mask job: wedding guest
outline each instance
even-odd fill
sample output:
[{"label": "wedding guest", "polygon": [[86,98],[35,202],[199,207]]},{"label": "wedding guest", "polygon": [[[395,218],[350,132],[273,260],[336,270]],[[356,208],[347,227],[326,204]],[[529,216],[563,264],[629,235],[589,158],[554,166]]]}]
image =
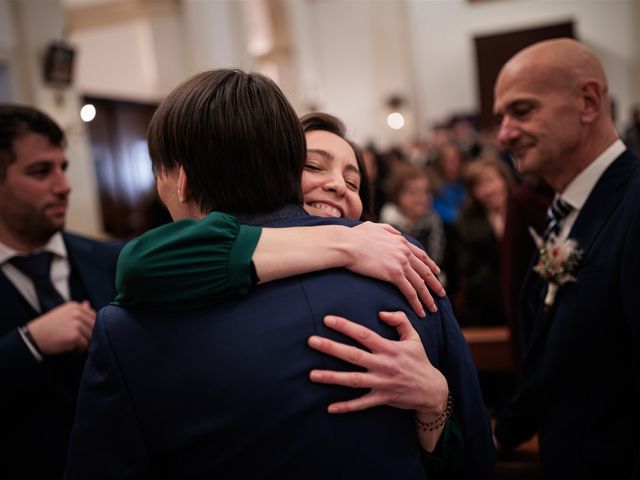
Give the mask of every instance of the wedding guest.
[{"label": "wedding guest", "polygon": [[503,297],[500,278],[500,255],[501,241],[504,231],[508,197],[513,181],[509,168],[502,162],[492,157],[483,157],[472,162],[465,167],[463,178],[467,199],[456,224],[458,244],[457,249],[460,280],[461,310],[458,311],[461,324],[465,326],[480,326],[504,324]]},{"label": "wedding guest", "polygon": [[388,195],[389,202],[384,205],[381,211],[380,222],[388,223],[421,242],[433,260],[437,263],[443,262],[446,242],[442,221],[432,208],[432,183],[427,173],[424,169],[411,165],[405,165],[395,170],[388,182]]},{"label": "wedding guest", "polygon": [[[212,297],[201,293],[228,281],[227,277],[213,270],[211,265],[219,265],[234,278],[237,261],[229,262],[223,246],[228,243],[216,236],[214,213],[199,222],[182,221],[149,233],[129,243],[119,258],[118,281],[119,294],[117,303],[150,308],[166,306],[166,300],[175,296],[174,282],[176,277],[187,281],[189,286],[182,294],[181,302],[172,302],[171,309],[212,301]],[[360,177],[364,164],[359,148],[347,139],[345,126],[339,119],[324,113],[317,112],[303,116],[300,121],[307,140],[307,156],[302,176],[303,205],[309,213],[328,218],[339,216],[354,220],[364,215],[369,198],[365,174]],[[405,404],[410,398],[425,395],[423,382],[417,381],[424,366],[414,366],[415,351],[402,345],[416,346],[409,337],[398,343],[380,339],[377,345],[367,347],[374,353],[382,355],[386,351],[395,351],[395,359],[390,359],[397,367],[393,374],[380,369],[369,369],[369,373],[378,377],[378,386],[370,395],[340,404],[342,412],[374,406],[369,400],[393,390],[399,392],[394,400],[395,404]],[[440,436],[434,435],[431,443],[422,446],[431,453],[424,452],[425,468],[437,479],[459,469],[463,450],[458,422],[452,419],[445,424]],[[326,230],[331,242],[332,229],[345,227],[320,226],[312,228],[264,229],[262,235],[297,231],[299,238],[284,246],[279,238],[278,248],[289,251],[301,248],[301,244],[314,251],[314,258],[323,256],[323,245],[308,245],[309,230]],[[379,261],[370,263],[379,271],[384,265],[387,251],[378,251],[376,239],[379,234],[370,223],[354,227],[353,231],[366,229],[358,246],[367,245],[367,255]],[[287,276],[304,271],[309,262],[307,257],[299,254],[297,269],[287,273],[286,257],[277,271]],[[261,277],[269,274],[262,262],[262,253],[257,250],[256,267]],[[379,276],[378,272],[360,269],[360,273]],[[328,384],[330,372],[324,372],[323,382]],[[404,377],[409,383],[400,384]],[[376,336],[375,332],[369,330],[369,335]],[[145,285],[142,293],[138,285]],[[389,384],[384,388],[383,381]]]},{"label": "wedding guest", "polygon": [[515,55],[502,69],[496,82],[494,110],[500,121],[499,141],[514,154],[521,173],[539,175],[555,190],[555,196],[541,240],[541,250],[534,258],[537,271],[530,271],[523,287],[520,317],[523,346],[523,385],[496,423],[495,435],[501,447],[514,447],[538,433],[544,479],[640,478],[640,345],[639,299],[640,233],[640,160],[621,143],[612,121],[606,75],[596,55],[584,45],[572,39],[555,39],[534,44]]},{"label": "wedding guest", "polygon": [[[382,406],[351,416],[327,415],[326,406],[350,398],[349,389],[310,384],[308,371],[318,380],[344,368],[341,362],[300,346],[311,334],[321,334],[309,341],[322,351],[333,350],[338,358],[350,358],[353,347],[334,345],[332,329],[360,339],[365,347],[377,342],[377,337],[361,336],[360,326],[328,314],[342,314],[386,337],[391,333],[373,320],[383,305],[394,310],[402,309],[403,298],[384,285],[346,271],[332,270],[258,286],[243,300],[235,298],[191,312],[165,312],[109,307],[99,313],[89,360],[83,380],[71,446],[69,478],[111,478],[155,476],[169,470],[173,476],[233,475],[245,478],[324,478],[337,475],[376,478],[425,478],[416,439],[432,438],[434,429],[442,429],[449,411],[446,399],[428,395],[412,399],[420,405],[417,430],[412,429],[412,413]],[[236,212],[242,222],[278,226],[326,224],[354,225],[344,220],[308,216],[303,210],[299,182],[305,159],[304,136],[292,109],[276,85],[262,76],[229,69],[200,73],[177,88],[160,106],[150,125],[149,145],[160,196],[175,218],[202,218],[213,209]],[[458,400],[456,411],[465,433],[465,457],[462,474],[485,477],[492,456],[476,382],[469,375],[470,359],[446,299],[442,299],[430,322],[411,319],[413,324],[446,377],[422,360],[435,382],[444,380]],[[342,386],[362,385],[362,372],[338,374]],[[355,363],[366,368],[372,360],[368,352],[358,355]],[[404,318],[390,316],[389,323],[403,325]]]},{"label": "wedding guest", "polygon": [[91,339],[96,310],[110,302],[115,294],[115,264],[121,245],[100,242],[64,231],[64,227],[71,186],[65,173],[69,162],[65,154],[65,134],[47,114],[27,106],[2,104],[0,108],[0,303],[2,310],[0,317],[0,452],[0,477],[7,479],[60,479],[63,475],[85,351]]},{"label": "wedding guest", "polygon": [[460,282],[460,276],[458,270],[457,231],[455,227],[459,212],[465,200],[465,193],[461,178],[464,160],[461,150],[452,140],[440,146],[437,156],[432,166],[434,185],[433,206],[443,223],[447,246],[441,268],[446,273],[448,292],[457,309],[459,302],[458,286]]},{"label": "wedding guest", "polygon": [[437,176],[437,183],[435,187],[433,204],[436,211],[445,225],[454,225],[459,211],[465,199],[465,194],[464,187],[461,181],[461,177],[464,160],[463,155],[459,147],[453,142],[449,142],[440,147],[439,153],[434,164],[434,171]]}]

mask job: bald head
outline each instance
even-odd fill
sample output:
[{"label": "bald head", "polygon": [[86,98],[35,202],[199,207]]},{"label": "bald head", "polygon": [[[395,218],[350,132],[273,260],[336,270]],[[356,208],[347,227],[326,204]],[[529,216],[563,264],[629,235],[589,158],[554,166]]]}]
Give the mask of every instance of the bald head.
[{"label": "bald head", "polygon": [[502,145],[511,151],[523,173],[532,173],[540,175],[559,191],[618,137],[611,119],[606,77],[602,66],[595,54],[581,43],[570,39],[555,39],[538,43],[524,49],[511,58],[501,70],[496,83],[494,110],[501,123],[498,139]]},{"label": "bald head", "polygon": [[506,76],[521,76],[525,75],[536,80],[540,88],[569,89],[578,88],[584,81],[592,81],[597,82],[603,95],[607,95],[607,82],[604,70],[597,56],[583,44],[573,39],[562,38],[539,42],[522,50],[509,60],[502,69],[499,75],[496,88]]}]

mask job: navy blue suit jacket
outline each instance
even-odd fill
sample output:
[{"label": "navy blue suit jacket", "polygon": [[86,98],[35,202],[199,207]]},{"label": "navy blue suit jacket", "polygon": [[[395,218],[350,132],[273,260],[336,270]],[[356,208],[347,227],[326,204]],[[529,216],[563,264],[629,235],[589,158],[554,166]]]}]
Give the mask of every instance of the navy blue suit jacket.
[{"label": "navy blue suit jacket", "polygon": [[563,285],[556,296],[554,308],[546,314],[542,308],[547,283],[531,272],[524,286],[521,315],[523,339],[523,385],[513,401],[499,419],[496,429],[496,437],[506,445],[517,444],[539,431],[542,464],[545,478],[569,479],[608,478],[625,479],[640,478],[640,261],[640,160],[627,151],[614,161],[599,180],[580,213],[569,235],[585,253],[574,274],[578,282]]},{"label": "navy blue suit jacket", "polygon": [[[0,478],[6,479],[31,478],[59,480],[63,474],[67,451],[67,445],[73,419],[78,386],[84,359],[81,354],[68,354],[46,359],[41,363],[37,362],[18,333],[17,327],[25,324],[39,315],[21,295],[1,271],[0,274],[0,374]],[[95,310],[109,303],[115,297],[115,265],[121,245],[103,243],[75,235],[64,233],[63,237],[68,253],[71,269],[70,288],[72,298],[77,301],[88,299]]]},{"label": "navy blue suit jacket", "polygon": [[[71,440],[67,477],[73,479],[251,478],[270,479],[355,479],[425,478],[411,412],[384,406],[345,415],[328,415],[328,404],[362,395],[363,391],[311,383],[307,376],[313,368],[350,370],[354,367],[309,349],[307,338],[314,334],[346,340],[322,324],[326,314],[342,315],[395,339],[395,331],[377,320],[379,310],[405,310],[418,330],[432,362],[446,374],[465,437],[466,460],[463,475],[468,478],[485,478],[492,465],[494,452],[489,427],[470,354],[446,299],[439,302],[439,313],[422,320],[415,317],[399,292],[387,284],[337,269],[290,278],[258,286],[243,299],[236,298],[198,310],[180,313],[143,311],[109,306],[99,312],[80,392],[78,410]],[[309,225],[337,222],[308,216],[298,207],[288,207],[265,219],[273,226]]]}]

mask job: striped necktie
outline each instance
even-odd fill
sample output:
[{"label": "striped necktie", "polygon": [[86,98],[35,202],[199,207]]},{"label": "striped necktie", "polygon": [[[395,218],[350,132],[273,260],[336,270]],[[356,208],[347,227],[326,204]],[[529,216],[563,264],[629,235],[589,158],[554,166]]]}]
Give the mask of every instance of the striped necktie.
[{"label": "striped necktie", "polygon": [[545,241],[548,239],[551,234],[559,235],[561,229],[562,223],[566,217],[573,209],[573,207],[558,196],[555,199],[547,211],[547,226],[543,236]]}]

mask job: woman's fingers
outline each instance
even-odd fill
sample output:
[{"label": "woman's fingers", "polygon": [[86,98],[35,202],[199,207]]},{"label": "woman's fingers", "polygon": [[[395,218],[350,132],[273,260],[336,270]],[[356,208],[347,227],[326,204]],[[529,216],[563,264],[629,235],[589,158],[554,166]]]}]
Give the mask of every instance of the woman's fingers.
[{"label": "woman's fingers", "polygon": [[334,414],[351,413],[349,412],[359,411],[385,404],[385,400],[377,394],[372,392],[351,400],[350,401],[338,402],[329,405],[328,412]]},{"label": "woman's fingers", "polygon": [[[437,309],[432,293],[441,297],[446,293],[435,275],[441,270],[422,249],[414,245],[401,235],[399,231],[389,225],[366,222],[353,228],[348,247],[351,259],[345,266],[354,272],[389,282],[396,286],[402,293],[416,313],[421,316],[425,316],[423,304],[434,313]],[[366,242],[367,248],[363,250],[362,245]]]},{"label": "woman's fingers", "polygon": [[397,311],[393,312],[379,312],[379,318],[389,325],[395,328],[399,335],[401,341],[406,340],[419,340],[420,338],[417,332],[411,324],[405,313],[401,311]]},{"label": "woman's fingers", "polygon": [[424,261],[434,275],[438,275],[442,272],[440,268],[435,261],[433,261],[429,255],[425,252],[416,246],[412,244],[411,245],[411,246],[421,252],[426,256],[426,260],[424,260]]},{"label": "woman's fingers", "polygon": [[374,376],[365,372],[346,372],[326,370],[312,370],[310,373],[310,379],[317,383],[338,385],[353,388],[372,389],[381,387],[381,381]]},{"label": "woman's fingers", "polygon": [[[430,290],[440,297],[446,296],[446,292],[436,275],[440,274],[440,270],[436,263],[423,251],[414,245],[409,243],[410,248],[413,254],[410,258],[411,267],[417,272],[424,281],[429,290]],[[423,255],[418,255],[419,252]]]},{"label": "woman's fingers", "polygon": [[[437,311],[437,306],[423,278],[413,269],[410,267],[405,273],[406,279],[414,290],[419,301],[426,306],[428,310],[434,313]],[[421,316],[425,315],[417,312]]]},{"label": "woman's fingers", "polygon": [[364,350],[348,345],[342,344],[326,338],[317,336],[313,336],[308,339],[308,345],[312,348],[318,351],[363,368],[369,368],[373,367],[374,361],[372,355]]},{"label": "woman's fingers", "polygon": [[[382,223],[383,224],[378,224],[380,225],[384,228],[383,229],[391,233],[398,234],[396,235],[401,235],[401,232],[391,225]],[[373,223],[371,222],[365,222],[368,223]]]},{"label": "woman's fingers", "polygon": [[404,274],[396,278],[393,282],[403,295],[415,313],[420,317],[425,317],[426,313],[423,306],[423,301],[427,307],[431,309],[430,304],[436,305],[431,298],[431,303],[419,297],[419,293]]},{"label": "woman's fingers", "polygon": [[391,340],[384,338],[374,331],[360,324],[351,321],[342,317],[331,315],[327,315],[324,319],[324,325],[356,341],[373,353],[381,352],[382,353],[388,353]]},{"label": "woman's fingers", "polygon": [[309,337],[309,345],[316,350],[365,369],[367,371],[338,371],[314,369],[310,374],[310,379],[318,383],[338,385],[351,388],[369,389],[370,391],[358,398],[333,404],[329,408],[329,413],[344,413],[369,408],[376,405],[387,405],[405,409],[426,412],[436,411],[441,405],[440,398],[449,390],[444,376],[431,365],[418,335],[404,312],[379,312],[380,319],[397,330],[400,336],[399,340],[390,340],[363,326],[341,317],[327,316],[324,320],[328,327],[358,342],[368,350],[344,344],[318,336]]}]

